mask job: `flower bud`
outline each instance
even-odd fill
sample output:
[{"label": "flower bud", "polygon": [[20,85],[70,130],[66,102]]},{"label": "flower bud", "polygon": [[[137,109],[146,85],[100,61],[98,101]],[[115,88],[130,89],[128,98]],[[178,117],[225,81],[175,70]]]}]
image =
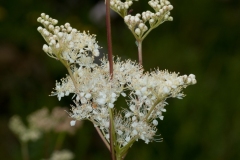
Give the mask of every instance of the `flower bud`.
[{"label": "flower bud", "polygon": [[43,51],[47,53],[48,51],[48,47],[49,49],[48,45],[44,44],[43,47]]},{"label": "flower bud", "polygon": [[141,30],[138,28],[137,29],[136,27],[135,32],[138,36],[141,34]]}]

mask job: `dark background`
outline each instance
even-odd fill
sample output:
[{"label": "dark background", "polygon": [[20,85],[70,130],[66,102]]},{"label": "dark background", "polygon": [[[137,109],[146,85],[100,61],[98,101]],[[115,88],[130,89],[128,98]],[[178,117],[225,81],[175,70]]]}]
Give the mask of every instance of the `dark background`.
[{"label": "dark background", "polygon": [[[173,160],[233,160],[240,159],[240,96],[239,92],[240,72],[240,0],[170,0],[174,8],[170,14],[174,17],[174,22],[166,22],[150,33],[143,43],[143,64],[146,71],[155,68],[166,69],[184,74],[196,74],[197,84],[184,90],[187,95],[183,100],[173,99],[168,100],[169,104],[164,120],[159,123],[158,131],[164,142],[145,144],[141,141],[135,143],[127,155],[126,160],[131,159],[146,160],[150,159]],[[57,61],[48,57],[42,50],[42,46],[45,42],[36,29],[39,25],[36,20],[40,13],[44,12],[59,20],[59,25],[69,21],[73,27],[81,31],[89,30],[91,34],[96,34],[103,53],[107,52],[105,24],[104,19],[94,23],[95,16],[91,17],[90,12],[99,1],[95,0],[0,0],[0,105],[0,159],[21,159],[19,140],[14,136],[8,128],[8,122],[10,117],[18,113],[24,120],[27,115],[45,106],[52,108],[56,106],[69,106],[71,98],[65,98],[59,102],[56,97],[48,97],[57,81],[67,73],[65,68]],[[110,159],[110,155],[90,122],[85,122],[82,128],[80,128],[75,136],[68,136],[63,146],[75,153],[75,159],[100,160]],[[133,37],[120,17],[116,16],[112,19],[113,53],[125,59],[137,60],[137,50]],[[146,0],[142,0],[133,4],[133,15],[146,9],[150,10]],[[44,149],[40,144],[38,149],[33,142],[30,146],[30,154],[33,158],[37,151]],[[41,157],[35,159],[47,158]]]}]

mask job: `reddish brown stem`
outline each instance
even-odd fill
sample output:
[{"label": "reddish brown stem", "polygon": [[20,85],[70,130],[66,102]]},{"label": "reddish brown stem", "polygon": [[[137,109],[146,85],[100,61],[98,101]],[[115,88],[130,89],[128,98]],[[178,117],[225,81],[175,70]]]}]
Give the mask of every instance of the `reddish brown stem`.
[{"label": "reddish brown stem", "polygon": [[[106,19],[107,35],[108,51],[109,70],[111,78],[112,80],[113,76],[113,64],[112,47],[111,33],[111,29],[110,12],[110,0],[106,0]],[[110,122],[109,127],[110,143],[110,147],[111,155],[112,160],[115,160],[116,159],[115,154],[114,146],[113,141],[113,129],[112,131],[113,127],[113,123],[112,125],[113,121],[111,120],[110,119],[109,124]],[[110,111],[109,114],[112,114]]]},{"label": "reddish brown stem", "polygon": [[138,56],[139,64],[142,65],[142,40],[138,40],[140,41],[137,41],[138,49]]},{"label": "reddish brown stem", "polygon": [[113,60],[112,47],[111,32],[111,28],[110,13],[110,0],[106,0],[106,19],[107,35],[108,51],[109,68],[109,70],[111,76],[111,80],[113,76]]}]

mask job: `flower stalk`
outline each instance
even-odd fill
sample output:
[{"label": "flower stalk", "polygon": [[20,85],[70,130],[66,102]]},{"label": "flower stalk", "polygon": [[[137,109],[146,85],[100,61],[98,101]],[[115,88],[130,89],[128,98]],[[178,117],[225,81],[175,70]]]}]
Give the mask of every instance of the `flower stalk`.
[{"label": "flower stalk", "polygon": [[98,133],[100,137],[103,141],[109,151],[111,152],[111,149],[109,143],[107,141],[98,127],[95,127],[97,132],[98,132]]},{"label": "flower stalk", "polygon": [[111,76],[111,80],[113,77],[113,59],[112,46],[111,31],[111,27],[110,12],[110,0],[106,0],[106,21],[107,37],[108,55],[109,67],[109,71]]},{"label": "flower stalk", "polygon": [[140,65],[143,65],[142,54],[142,40],[138,40],[137,42],[138,52],[138,61]]},{"label": "flower stalk", "polygon": [[21,148],[22,156],[23,160],[29,160],[29,155],[27,142],[21,141]]},{"label": "flower stalk", "polygon": [[[106,20],[107,36],[108,52],[109,70],[110,76],[112,81],[113,77],[113,61],[112,46],[111,31],[111,27],[110,10],[110,0],[106,0]],[[110,148],[111,156],[112,160],[115,160],[116,158],[114,146],[115,142],[115,135],[114,122],[113,113],[111,108],[109,108],[109,128],[110,144]]]}]

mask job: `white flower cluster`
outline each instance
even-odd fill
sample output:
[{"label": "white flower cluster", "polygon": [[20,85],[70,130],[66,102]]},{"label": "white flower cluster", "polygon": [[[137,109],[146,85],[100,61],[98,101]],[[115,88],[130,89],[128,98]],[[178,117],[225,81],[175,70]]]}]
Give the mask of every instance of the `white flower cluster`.
[{"label": "white flower cluster", "polygon": [[32,113],[27,117],[27,121],[28,125],[24,124],[21,119],[18,115],[14,115],[9,121],[9,127],[13,133],[15,133],[22,142],[35,141],[39,139],[43,134],[48,132],[53,131],[56,133],[65,132],[65,133],[74,134],[77,128],[81,126],[81,123],[77,123],[75,127],[73,127],[69,126],[69,118],[64,111],[62,107],[55,107],[50,114],[48,109],[47,108],[43,108],[36,111]]},{"label": "white flower cluster", "polygon": [[[110,0],[110,5],[111,9],[112,9],[116,12],[122,16],[122,15],[126,15],[127,13],[127,11],[131,5],[132,5],[134,0],[127,0],[124,2],[123,2],[120,0]],[[139,1],[137,0],[136,0],[134,1]]]},{"label": "white flower cluster", "polygon": [[[117,130],[118,137],[118,143],[122,146],[126,145],[132,138],[145,140],[145,144],[152,140],[157,131],[155,126],[159,125],[157,119],[163,120],[162,112],[166,112],[165,106],[167,104],[165,100],[171,97],[175,97],[180,99],[184,96],[181,92],[181,90],[189,85],[197,83],[194,74],[189,75],[179,76],[175,73],[170,73],[166,71],[161,71],[157,70],[153,72],[149,73],[143,73],[142,70],[134,73],[129,79],[126,84],[126,90],[130,91],[128,103],[128,109],[123,110],[124,118],[120,118],[116,119],[115,126]],[[128,73],[125,74],[128,75]]]},{"label": "white flower cluster", "polygon": [[168,0],[151,0],[147,3],[154,9],[155,13],[148,11],[142,12],[142,14],[139,14],[139,13],[134,16],[130,15],[131,14],[127,15],[127,10],[132,3],[132,1],[121,2],[120,0],[111,0],[110,5],[111,3],[111,8],[122,16],[129,29],[134,33],[136,37],[141,38],[143,37],[145,32],[149,30],[149,29],[145,23],[149,22],[150,29],[151,29],[155,28],[161,24],[165,21],[171,21],[174,19],[170,16],[170,12],[173,8],[173,7]]},{"label": "white flower cluster", "polygon": [[44,107],[30,114],[27,119],[28,122],[30,127],[39,129],[40,131],[45,133],[50,132],[60,133],[63,132],[70,134],[74,134],[79,127],[80,127],[82,123],[81,122],[76,124],[76,126],[74,127],[69,126],[69,117],[64,110],[68,110],[66,108],[60,107],[54,107],[51,112],[45,107]]},{"label": "white flower cluster", "polygon": [[[163,118],[162,112],[166,112],[166,99],[172,97],[181,99],[184,95],[181,91],[189,85],[195,84],[196,80],[194,74],[180,76],[176,73],[171,73],[165,70],[165,71],[156,70],[151,72],[144,72],[143,68],[138,64],[130,60],[122,61],[118,58],[115,59],[113,66],[114,73],[112,80],[109,71],[109,61],[103,58],[100,65],[94,64],[94,57],[89,52],[85,52],[95,44],[95,38],[75,30],[73,35],[72,32],[62,31],[64,33],[61,38],[54,43],[49,42],[52,36],[58,38],[57,34],[49,34],[47,37],[45,33],[49,33],[49,24],[45,25],[45,21],[49,22],[53,20],[47,16],[48,21],[45,14],[42,14],[42,18],[39,18],[39,21],[46,26],[44,30],[43,28],[38,29],[49,44],[48,51],[51,55],[55,55],[59,59],[67,60],[72,63],[72,59],[78,65],[71,65],[69,76],[56,83],[55,91],[53,95],[58,95],[59,101],[62,97],[67,96],[71,93],[74,94],[75,101],[74,99],[75,106],[72,106],[72,113],[69,115],[76,120],[82,120],[86,119],[92,122],[97,127],[99,127],[106,139],[109,141],[109,108],[114,108],[114,104],[120,95],[121,96],[128,97],[127,103],[128,107],[119,112],[115,111],[114,124],[116,135],[116,139],[119,147],[123,147],[133,140],[143,139],[146,143],[154,140],[157,131],[156,127],[158,123],[157,118],[162,120]],[[81,62],[76,59],[71,58],[66,59],[66,57],[72,57],[73,51],[76,57],[82,57]],[[72,45],[70,50],[68,45],[73,43],[79,45]],[[162,7],[167,6],[166,1],[161,1],[161,3],[165,2]],[[99,53],[97,45],[94,49],[96,49],[95,53]],[[84,47],[82,48],[78,46],[84,42]],[[68,40],[68,35],[72,35],[70,40]],[[61,49],[55,49],[62,45]],[[72,120],[71,125],[76,124]],[[89,51],[93,54],[93,49]],[[44,23],[41,19],[45,19]],[[152,3],[157,1],[151,1]]]},{"label": "white flower cluster", "polygon": [[59,22],[55,19],[52,19],[50,16],[43,13],[42,12],[41,16],[36,20],[41,23],[45,28],[40,27],[39,26],[37,30],[41,33],[47,43],[47,44],[43,45],[43,50],[51,57],[59,60],[63,60],[65,64],[66,63],[71,64],[76,63],[80,64],[84,66],[84,63],[90,59],[85,56],[85,54],[93,53],[92,54],[92,56],[99,56],[99,47],[96,41],[95,40],[95,35],[91,35],[88,33],[84,32],[82,33],[71,27],[69,23],[65,23],[65,25],[57,26],[55,25]]},{"label": "white flower cluster", "polygon": [[33,127],[29,127],[29,128],[24,125],[20,117],[16,115],[12,117],[9,122],[9,127],[13,133],[15,133],[19,138],[22,142],[34,141],[39,139],[41,136],[41,131],[38,129]]}]

